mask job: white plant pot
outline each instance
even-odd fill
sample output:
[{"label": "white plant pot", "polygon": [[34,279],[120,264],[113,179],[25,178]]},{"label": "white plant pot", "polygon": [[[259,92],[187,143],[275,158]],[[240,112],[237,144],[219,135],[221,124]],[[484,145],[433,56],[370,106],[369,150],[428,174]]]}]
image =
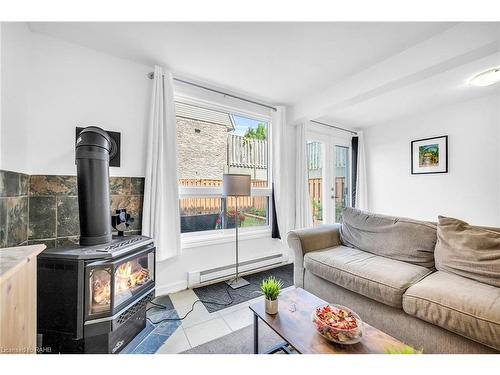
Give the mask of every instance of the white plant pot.
[{"label": "white plant pot", "polygon": [[266,298],[265,301],[265,310],[267,314],[269,314],[273,315],[278,313],[278,299],[274,300],[270,300]]}]

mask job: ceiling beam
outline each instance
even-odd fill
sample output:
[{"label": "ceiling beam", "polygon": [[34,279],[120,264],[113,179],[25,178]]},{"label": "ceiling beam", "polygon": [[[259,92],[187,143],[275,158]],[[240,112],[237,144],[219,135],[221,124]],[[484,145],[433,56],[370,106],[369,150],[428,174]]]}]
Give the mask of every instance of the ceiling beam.
[{"label": "ceiling beam", "polygon": [[344,80],[324,91],[297,103],[293,108],[289,117],[291,123],[325,117],[334,118],[335,112],[363,102],[383,94],[403,88],[460,66],[496,53],[500,50],[500,39],[499,27],[497,23],[461,23],[436,35]]}]

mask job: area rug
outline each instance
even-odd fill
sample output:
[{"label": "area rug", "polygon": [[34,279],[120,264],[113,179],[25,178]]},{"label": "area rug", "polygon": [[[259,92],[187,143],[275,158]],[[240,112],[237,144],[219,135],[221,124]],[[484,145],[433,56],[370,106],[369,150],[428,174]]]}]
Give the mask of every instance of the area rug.
[{"label": "area rug", "polygon": [[[251,325],[222,337],[204,344],[197,346],[180,354],[253,354],[253,326]],[[282,343],[284,341],[280,337],[265,324],[259,321],[259,352],[262,353]]]},{"label": "area rug", "polygon": [[[283,282],[283,288],[289,287],[293,285],[293,264],[289,264],[279,267],[244,276],[244,278],[251,284],[234,290],[228,286],[225,282],[218,283],[193,289],[197,296],[203,303],[209,313],[215,312],[235,304],[241,303],[260,296],[260,285],[262,280],[270,276],[275,277]],[[209,303],[212,301],[219,304]]]}]

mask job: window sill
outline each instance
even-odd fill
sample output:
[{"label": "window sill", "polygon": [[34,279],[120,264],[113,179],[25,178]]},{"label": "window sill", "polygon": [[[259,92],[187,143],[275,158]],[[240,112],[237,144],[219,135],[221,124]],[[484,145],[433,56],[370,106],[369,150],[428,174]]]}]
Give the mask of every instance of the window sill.
[{"label": "window sill", "polygon": [[[235,241],[235,231],[231,229],[229,230],[224,230],[210,231],[210,233],[187,233],[181,235],[181,249],[185,249],[206,246],[225,243],[230,243]],[[271,238],[272,232],[270,226],[257,229],[239,230],[238,235],[240,241],[261,238]]]}]

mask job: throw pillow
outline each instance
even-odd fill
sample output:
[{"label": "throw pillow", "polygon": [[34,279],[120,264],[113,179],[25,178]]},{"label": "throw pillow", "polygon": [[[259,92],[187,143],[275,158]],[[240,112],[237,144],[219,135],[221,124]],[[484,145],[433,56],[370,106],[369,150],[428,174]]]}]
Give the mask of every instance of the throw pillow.
[{"label": "throw pillow", "polygon": [[472,226],[465,222],[457,219],[439,216],[439,221],[437,229],[437,242],[435,252],[435,257],[436,269],[449,272],[494,286],[500,287],[500,229],[497,230],[475,226]]}]

